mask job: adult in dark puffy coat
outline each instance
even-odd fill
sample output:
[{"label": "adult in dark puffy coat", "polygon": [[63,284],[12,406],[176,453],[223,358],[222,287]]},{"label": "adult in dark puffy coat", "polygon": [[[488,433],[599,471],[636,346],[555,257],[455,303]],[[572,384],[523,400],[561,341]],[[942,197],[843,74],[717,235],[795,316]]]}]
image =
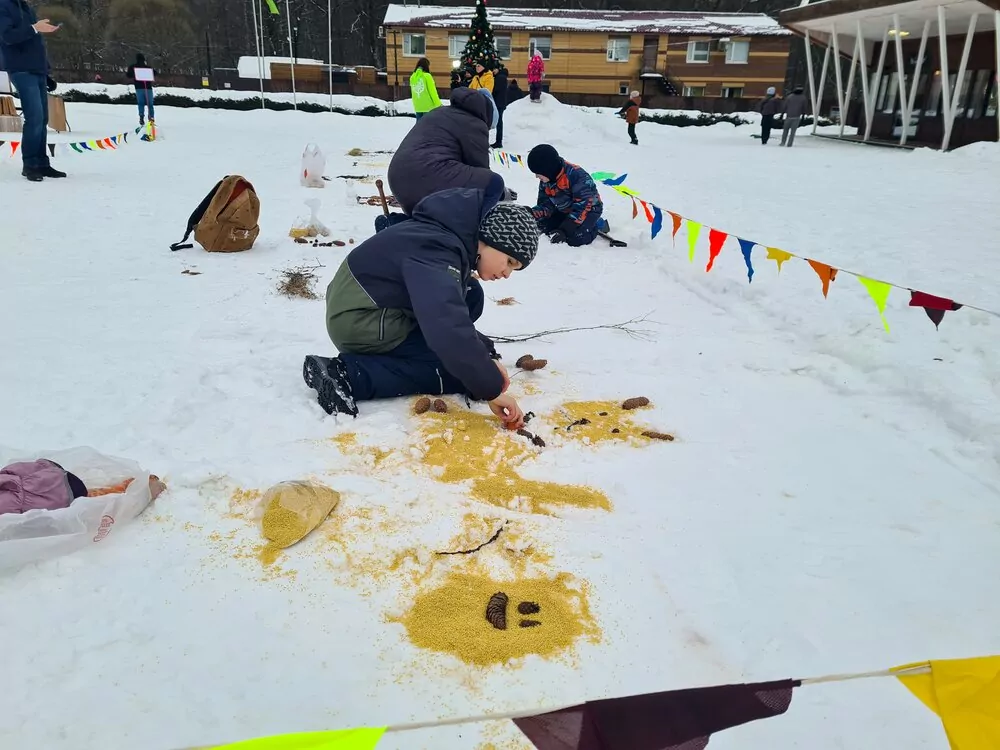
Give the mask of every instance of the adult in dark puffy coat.
[{"label": "adult in dark puffy coat", "polygon": [[496,130],[496,137],[495,142],[490,146],[493,148],[503,148],[503,117],[508,101],[508,70],[500,63],[494,76],[493,98],[498,111],[498,120]]},{"label": "adult in dark puffy coat", "polygon": [[486,191],[491,196],[502,196],[504,192],[503,179],[490,169],[489,132],[495,116],[495,109],[491,98],[478,91],[466,88],[458,88],[451,91],[450,106],[439,107],[423,116],[403,139],[392,158],[387,175],[390,188],[405,214],[410,215],[417,203],[430,194],[449,188],[472,188]]}]

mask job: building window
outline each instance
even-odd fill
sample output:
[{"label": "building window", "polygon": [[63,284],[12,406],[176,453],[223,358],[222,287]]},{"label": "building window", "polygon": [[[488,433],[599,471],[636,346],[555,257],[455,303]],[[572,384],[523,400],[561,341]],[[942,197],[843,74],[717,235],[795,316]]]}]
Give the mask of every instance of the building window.
[{"label": "building window", "polygon": [[607,48],[607,62],[628,62],[630,53],[630,37],[612,37],[608,39]]},{"label": "building window", "polygon": [[690,85],[685,85],[683,89],[683,96],[688,97],[703,97],[705,94],[705,86],[703,85],[694,86]]},{"label": "building window", "polygon": [[468,40],[468,37],[464,35],[449,35],[448,39],[449,53],[449,59],[456,60],[460,59]]},{"label": "building window", "polygon": [[987,91],[989,85],[990,71],[986,70],[981,70],[977,72],[967,115],[970,118],[978,118],[983,115]]},{"label": "building window", "polygon": [[688,43],[686,63],[708,63],[710,54],[710,41],[692,41]]},{"label": "building window", "polygon": [[998,104],[998,82],[995,76],[992,80],[990,95],[986,108],[986,116],[989,117],[997,116]]},{"label": "building window", "polygon": [[742,98],[744,94],[744,86],[724,86],[722,89],[722,98]]},{"label": "building window", "polygon": [[531,37],[529,40],[529,58],[534,56],[537,51],[540,54],[543,60],[549,60],[551,57],[551,37]]},{"label": "building window", "polygon": [[897,92],[898,94],[899,77],[894,73],[889,75],[886,98],[882,110],[885,113],[893,113],[895,110]]},{"label": "building window", "polygon": [[750,41],[735,41],[729,43],[726,49],[726,64],[747,64],[749,59]]},{"label": "building window", "polygon": [[496,36],[494,37],[497,54],[500,59],[507,60],[511,58],[512,50],[512,45],[511,36],[508,35],[504,36]]},{"label": "building window", "polygon": [[618,91],[619,95],[627,95],[630,93],[629,84],[628,82],[620,82]]},{"label": "building window", "polygon": [[933,117],[937,115],[942,92],[942,81],[940,71],[935,73],[928,96],[926,106],[924,112],[925,116]]},{"label": "building window", "polygon": [[403,38],[403,52],[404,56],[411,56],[420,57],[426,55],[426,47],[425,34],[421,33],[404,33]]},{"label": "building window", "polygon": [[[957,106],[955,109],[955,117],[965,117],[967,113],[966,108],[967,101],[972,78],[972,71],[967,70],[964,75],[959,93]],[[952,82],[952,91],[954,94],[955,88],[955,82],[957,78],[957,73],[951,76]]]}]

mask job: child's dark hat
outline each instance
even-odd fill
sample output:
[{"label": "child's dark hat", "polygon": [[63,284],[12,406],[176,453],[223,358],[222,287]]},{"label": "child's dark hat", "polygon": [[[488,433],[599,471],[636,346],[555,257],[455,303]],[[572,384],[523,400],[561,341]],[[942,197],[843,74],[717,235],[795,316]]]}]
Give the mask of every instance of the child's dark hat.
[{"label": "child's dark hat", "polygon": [[546,144],[540,144],[531,149],[528,156],[528,168],[533,173],[547,177],[550,181],[556,179],[564,166],[564,161],[553,146]]},{"label": "child's dark hat", "polygon": [[522,269],[527,267],[535,257],[538,247],[539,230],[531,208],[510,202],[500,202],[489,210],[480,222],[479,237],[483,242],[520,262]]}]

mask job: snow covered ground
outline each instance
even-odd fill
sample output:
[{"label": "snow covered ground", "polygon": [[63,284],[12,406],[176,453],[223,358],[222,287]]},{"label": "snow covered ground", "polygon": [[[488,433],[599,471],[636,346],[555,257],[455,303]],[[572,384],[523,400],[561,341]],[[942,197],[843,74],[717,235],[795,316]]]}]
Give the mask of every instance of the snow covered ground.
[{"label": "snow covered ground", "polygon": [[[486,287],[490,298],[515,297],[516,306],[489,304],[480,329],[497,335],[616,322],[650,313],[653,341],[600,330],[499,347],[508,365],[527,351],[550,360],[548,369],[512,381],[549,435],[553,411],[566,401],[647,395],[655,405],[636,420],[677,435],[674,443],[593,446],[558,439],[523,466],[527,478],[586,484],[608,494],[613,510],[556,509],[553,515],[523,513],[475,501],[464,485],[443,485],[417,465],[424,424],[405,401],[364,405],[358,421],[325,417],[300,379],[303,354],[329,352],[322,302],[278,297],[274,289],[284,268],[317,265],[320,294],[349,247],[313,248],[286,236],[310,196],[323,198],[321,217],[339,240],[366,238],[378,209],[356,203],[375,186],[337,175],[385,175],[389,155],[346,152],[392,150],[413,122],[409,119],[160,108],[161,141],[59,158],[70,179],[30,185],[0,147],[0,320],[5,321],[0,373],[0,444],[30,450],[81,445],[136,459],[171,487],[141,518],[90,550],[0,576],[0,692],[10,697],[0,715],[0,745],[58,750],[168,750],[281,732],[412,721],[556,705],[609,695],[882,668],[912,661],[1000,652],[997,568],[1000,563],[1000,320],[969,309],[948,313],[939,332],[901,291],[888,298],[888,335],[862,285],[842,274],[824,301],[816,274],[803,261],[787,261],[780,274],[758,247],[752,285],[734,241],[706,275],[707,239],[690,265],[683,230],[674,249],[667,229],[655,241],[624,199],[604,189],[608,219],[629,248],[543,246],[531,269]],[[620,119],[547,103],[518,102],[506,113],[506,150],[523,154],[543,139],[592,171],[628,172],[628,185],[664,208],[726,231],[879,278],[997,311],[1000,149],[989,143],[947,154],[867,148],[801,136],[794,149],[763,148],[747,127],[672,128],[644,123],[632,148]],[[478,668],[414,646],[396,618],[450,570],[477,563],[432,555],[492,519],[511,519],[509,549],[529,554],[533,572],[585,581],[599,639],[582,639],[556,659],[529,656],[507,667]],[[715,735],[711,748],[947,748],[938,720],[893,679],[801,688],[786,715]],[[249,497],[279,480],[317,476],[344,494],[341,505],[316,534],[268,568],[257,561]],[[261,235],[253,251],[232,256],[168,250],[202,196],[222,175],[249,177],[262,199]],[[526,748],[511,725],[486,723],[386,737],[385,748]],[[73,141],[119,133],[136,120],[132,107],[69,104]],[[328,156],[324,191],[298,187],[299,157],[306,142],[317,142]],[[496,167],[527,202],[538,185],[527,170]],[[502,563],[496,544],[481,555],[484,567]]]}]

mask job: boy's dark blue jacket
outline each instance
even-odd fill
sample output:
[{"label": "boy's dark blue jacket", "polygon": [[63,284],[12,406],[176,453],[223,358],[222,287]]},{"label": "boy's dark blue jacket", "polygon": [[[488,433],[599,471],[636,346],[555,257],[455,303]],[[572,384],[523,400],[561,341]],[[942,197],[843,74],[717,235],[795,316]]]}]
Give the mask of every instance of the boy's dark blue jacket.
[{"label": "boy's dark blue jacket", "polygon": [[429,195],[414,208],[412,219],[393,225],[363,242],[347,256],[327,290],[327,330],[333,342],[341,353],[366,354],[387,354],[402,343],[416,326],[448,372],[460,380],[473,398],[490,401],[500,395],[503,385],[502,375],[491,358],[494,348],[490,339],[477,332],[465,299],[477,261],[480,219],[497,201],[479,189],[452,188]]},{"label": "boy's dark blue jacket", "polygon": [[33,25],[38,19],[34,11],[25,0],[0,0],[0,59],[4,61],[5,70],[11,73],[31,73],[44,76],[48,74],[49,68],[44,42],[41,34],[34,30]]}]

